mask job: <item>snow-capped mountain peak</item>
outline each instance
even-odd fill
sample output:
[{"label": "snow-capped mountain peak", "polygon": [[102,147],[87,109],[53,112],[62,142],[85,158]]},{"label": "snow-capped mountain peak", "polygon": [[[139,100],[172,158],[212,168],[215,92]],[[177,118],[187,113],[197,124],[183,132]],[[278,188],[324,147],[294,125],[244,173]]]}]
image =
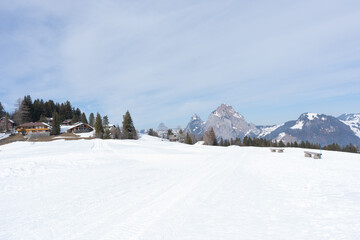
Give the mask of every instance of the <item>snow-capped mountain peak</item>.
[{"label": "snow-capped mountain peak", "polygon": [[218,108],[211,113],[213,115],[220,118],[223,117],[231,118],[233,117],[241,119],[244,119],[244,117],[234,110],[232,106],[225,104],[221,104]]},{"label": "snow-capped mountain peak", "polygon": [[187,126],[184,130],[184,132],[190,133],[197,136],[201,136],[204,134],[205,130],[204,131],[205,122],[203,122],[201,118],[197,115],[195,114],[191,117],[190,121]]},{"label": "snow-capped mountain peak", "polygon": [[315,113],[307,113],[307,117],[310,121],[315,119],[318,118],[319,118],[319,114]]}]

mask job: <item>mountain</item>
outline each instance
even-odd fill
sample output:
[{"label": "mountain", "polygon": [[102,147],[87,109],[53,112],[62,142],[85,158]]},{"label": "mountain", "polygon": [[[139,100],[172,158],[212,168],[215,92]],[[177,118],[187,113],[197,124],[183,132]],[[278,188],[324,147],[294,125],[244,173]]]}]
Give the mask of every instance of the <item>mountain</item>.
[{"label": "mountain", "polygon": [[356,136],[360,138],[360,113],[356,114],[344,114],[338,117],[338,119],[350,127],[350,128],[354,133]]},{"label": "mountain", "polygon": [[247,123],[244,117],[234,110],[232,106],[224,104],[222,104],[215,110],[210,114],[206,123],[203,122],[200,117],[195,114],[191,119],[184,131],[194,134],[198,138],[202,137],[206,130],[213,128],[216,135],[218,139],[223,138],[223,139],[238,138],[242,138],[247,135],[251,132],[259,132],[255,125],[250,123]]},{"label": "mountain", "polygon": [[229,139],[233,138],[234,139],[238,137],[242,139],[246,135],[251,131],[255,131],[257,127],[253,124],[247,123],[244,117],[234,110],[232,106],[224,104],[221,104],[218,108],[211,113],[205,125],[206,131],[212,127],[218,139],[222,138],[225,139]]},{"label": "mountain", "polygon": [[313,113],[305,113],[300,115],[298,119],[293,121],[289,121],[280,126],[266,136],[267,139],[274,138],[278,140],[282,140],[285,142],[290,142],[295,140],[299,142],[302,141],[308,141],[312,143],[320,143],[324,146],[329,144],[336,143],[343,146],[351,143],[360,146],[360,139],[349,126],[339,119],[329,115]]},{"label": "mountain", "polygon": [[301,114],[297,120],[291,120],[279,125],[259,126],[247,122],[244,117],[234,110],[232,106],[222,104],[210,114],[206,123],[205,123],[196,115],[193,116],[184,131],[192,133],[199,138],[202,137],[206,130],[213,128],[218,139],[223,138],[223,139],[238,138],[243,139],[244,136],[271,139],[281,140],[286,143],[295,141],[299,142],[304,141],[308,141],[312,143],[321,143],[323,146],[328,144],[337,143],[342,146],[352,144],[360,146],[360,114],[343,114],[337,118],[329,115],[314,113],[307,113]]},{"label": "mountain", "polygon": [[187,126],[184,130],[185,133],[190,133],[196,136],[197,137],[202,137],[205,132],[205,123],[198,115],[194,114],[191,118],[190,121]]}]

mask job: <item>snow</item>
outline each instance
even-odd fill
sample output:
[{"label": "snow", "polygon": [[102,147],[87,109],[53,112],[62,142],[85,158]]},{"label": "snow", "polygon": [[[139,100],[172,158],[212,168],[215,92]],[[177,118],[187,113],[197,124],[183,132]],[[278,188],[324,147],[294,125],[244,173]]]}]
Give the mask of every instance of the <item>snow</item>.
[{"label": "snow", "polygon": [[236,112],[232,115],[236,118],[240,118],[238,119],[244,118],[238,113]]},{"label": "snow", "polygon": [[304,124],[304,122],[302,121],[297,121],[295,125],[290,128],[293,129],[302,129],[302,128]]},{"label": "snow", "polygon": [[316,113],[307,113],[307,117],[310,121],[316,119],[314,118],[318,118],[318,114]]},{"label": "snow", "polygon": [[360,239],[360,154],[322,151],[323,159],[304,158],[304,149],[286,148],[284,154],[271,153],[268,148],[244,147],[215,147],[164,142],[157,138],[144,135],[140,140],[82,140],[72,141],[58,140],[50,142],[18,142],[0,146],[0,239],[75,239],[79,240],[108,239],[260,239]]},{"label": "snow", "polygon": [[60,131],[61,133],[65,133],[73,126],[69,125],[60,125]]},{"label": "snow", "polygon": [[74,134],[83,138],[87,138],[94,137],[94,135],[95,131],[91,131],[91,132],[78,133]]},{"label": "snow", "polygon": [[272,126],[270,127],[266,127],[261,129],[262,132],[259,135],[259,137],[264,137],[274,131],[278,128],[284,125],[285,124],[281,124],[279,125]]},{"label": "snow", "polygon": [[220,112],[219,114],[216,110],[215,113],[212,114],[218,117],[221,117]]},{"label": "snow", "polygon": [[286,135],[286,133],[284,132],[280,132],[282,133],[279,133],[276,139],[278,141],[282,140]]},{"label": "snow", "polygon": [[8,133],[0,133],[0,140],[2,140],[7,138],[11,135]]},{"label": "snow", "polygon": [[345,121],[344,120],[340,120],[340,121],[349,126],[352,131],[353,131],[356,136],[360,138],[360,114],[351,114],[351,115],[347,117]]}]

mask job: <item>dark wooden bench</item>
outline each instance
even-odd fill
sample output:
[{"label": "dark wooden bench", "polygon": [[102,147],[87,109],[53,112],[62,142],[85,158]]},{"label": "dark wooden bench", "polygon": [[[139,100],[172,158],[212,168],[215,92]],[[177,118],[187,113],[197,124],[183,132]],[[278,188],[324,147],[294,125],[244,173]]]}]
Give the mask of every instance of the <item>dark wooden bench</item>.
[{"label": "dark wooden bench", "polygon": [[283,153],[284,151],[284,149],[276,148],[271,148],[270,151],[273,152]]},{"label": "dark wooden bench", "polygon": [[305,157],[313,157],[315,159],[321,159],[321,155],[323,154],[319,153],[306,151],[304,151],[305,155]]}]

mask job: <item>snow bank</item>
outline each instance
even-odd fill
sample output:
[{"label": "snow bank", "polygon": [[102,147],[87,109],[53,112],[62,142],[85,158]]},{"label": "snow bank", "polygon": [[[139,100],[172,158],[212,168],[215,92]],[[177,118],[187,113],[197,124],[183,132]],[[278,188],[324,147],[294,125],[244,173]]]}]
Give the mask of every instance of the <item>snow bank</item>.
[{"label": "snow bank", "polygon": [[7,133],[0,133],[0,140],[7,138],[11,135]]},{"label": "snow bank", "polygon": [[0,146],[0,239],[206,239],[360,239],[360,155],[323,151],[323,159],[316,160],[303,157],[303,150],[286,148],[284,153],[271,153],[268,148],[244,147],[214,147],[198,145],[194,146],[162,141],[158,138],[144,135],[140,140],[90,140],[39,142],[18,142]]}]

